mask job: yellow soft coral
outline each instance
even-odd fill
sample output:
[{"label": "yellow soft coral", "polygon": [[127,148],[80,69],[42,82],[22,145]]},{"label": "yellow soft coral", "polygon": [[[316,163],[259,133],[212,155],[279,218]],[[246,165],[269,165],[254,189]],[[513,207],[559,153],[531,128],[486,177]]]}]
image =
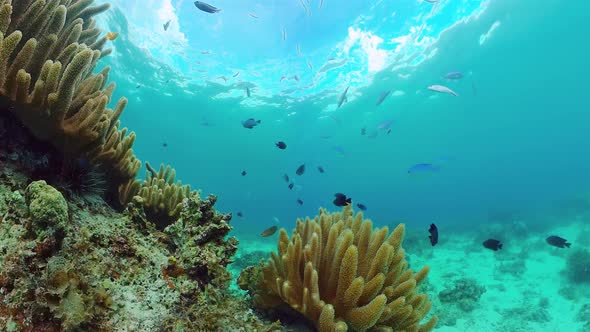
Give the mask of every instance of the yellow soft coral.
[{"label": "yellow soft coral", "polygon": [[353,217],[352,207],[346,206],[341,213],[330,214],[323,209],[315,219],[297,220],[297,225],[290,240],[286,231],[282,228],[279,235],[278,254],[273,252],[270,260],[262,269],[262,276],[257,286],[260,291],[253,298],[258,307],[271,307],[282,301],[310,319],[321,332],[354,330],[359,331],[431,331],[438,320],[435,316],[423,325],[419,325],[432,306],[427,295],[418,293],[416,286],[424,280],[428,272],[428,266],[416,273],[408,269],[404,251],[401,246],[405,229],[403,224],[398,225],[390,235],[387,227],[373,229],[372,221],[363,219],[362,212]]},{"label": "yellow soft coral", "polygon": [[135,177],[141,165],[131,150],[135,137],[134,133],[127,134],[127,128],[119,129],[119,118],[127,102],[125,98],[120,99],[113,110],[107,108],[114,89],[114,84],[107,85],[109,67],[96,74],[92,74],[99,59],[111,51],[103,49],[107,38],[99,39],[100,29],[96,28],[92,17],[110,8],[108,4],[92,6],[94,0],[2,0],[0,4],[0,97],[3,103],[8,103],[26,127],[38,138],[50,142],[64,153],[72,157],[85,157],[108,172],[114,193]]}]

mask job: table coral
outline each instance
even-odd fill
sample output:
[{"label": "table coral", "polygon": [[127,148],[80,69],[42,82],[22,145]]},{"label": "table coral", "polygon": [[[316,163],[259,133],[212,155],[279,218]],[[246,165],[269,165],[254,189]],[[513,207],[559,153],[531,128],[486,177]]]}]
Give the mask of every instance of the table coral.
[{"label": "table coral", "polygon": [[[299,220],[291,238],[283,228],[279,235],[278,253],[273,252],[268,264],[263,265],[258,277],[250,268],[240,284],[248,289],[253,296],[254,302],[259,308],[268,308],[285,303],[312,321],[320,332],[329,331],[346,331],[350,329],[357,331],[431,331],[438,320],[435,316],[421,326],[421,321],[429,312],[432,305],[426,294],[419,294],[416,287],[424,280],[428,272],[428,266],[416,273],[407,268],[404,251],[401,247],[405,229],[402,223],[388,236],[389,231],[387,227],[373,229],[372,221],[363,219],[362,212],[354,216],[351,206],[346,206],[341,213],[330,214],[324,210],[320,210],[320,215],[313,219]],[[255,283],[254,288],[248,281]]]}]

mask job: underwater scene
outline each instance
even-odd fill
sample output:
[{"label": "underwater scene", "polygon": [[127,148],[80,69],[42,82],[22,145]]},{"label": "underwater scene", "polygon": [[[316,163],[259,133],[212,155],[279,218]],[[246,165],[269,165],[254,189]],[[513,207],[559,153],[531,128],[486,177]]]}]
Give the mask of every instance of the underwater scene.
[{"label": "underwater scene", "polygon": [[156,331],[451,332],[590,331],[590,189],[589,2],[554,0],[142,0],[0,0],[0,332],[98,331]]}]

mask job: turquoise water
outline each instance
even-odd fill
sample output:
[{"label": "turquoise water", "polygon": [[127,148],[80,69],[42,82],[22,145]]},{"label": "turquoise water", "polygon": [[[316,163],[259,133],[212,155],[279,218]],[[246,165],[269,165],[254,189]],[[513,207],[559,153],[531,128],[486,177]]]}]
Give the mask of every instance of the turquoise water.
[{"label": "turquoise water", "polygon": [[[590,75],[587,16],[590,4],[580,1],[542,0],[440,1],[437,5],[419,1],[324,1],[322,10],[313,0],[309,16],[298,1],[216,1],[213,5],[223,9],[219,14],[200,13],[190,1],[118,1],[101,23],[120,34],[106,63],[113,67],[111,79],[118,83],[115,97],[126,96],[130,101],[121,121],[138,133],[134,151],[144,162],[173,164],[183,182],[219,196],[218,209],[234,213],[232,224],[241,244],[232,272],[236,276],[244,266],[276,248],[276,237],[259,238],[260,232],[275,224],[292,230],[295,218],[316,215],[319,207],[339,209],[331,203],[338,191],[367,207],[365,214],[379,226],[406,222],[408,231],[404,245],[413,268],[430,265],[428,293],[440,319],[436,331],[588,331],[590,327],[590,226],[590,166],[590,103],[587,92]],[[572,248],[554,248],[544,241],[548,235],[559,235],[572,243]],[[436,247],[429,246],[427,228],[432,223],[438,224],[440,240]],[[490,238],[503,242],[503,249],[495,252],[482,247],[482,242]],[[451,88],[458,96],[436,93],[426,88],[436,84]],[[243,128],[242,122],[251,117],[262,122],[252,129]],[[407,173],[414,164],[434,164],[425,171]],[[458,81],[442,78],[455,70],[464,74]],[[348,101],[338,108],[338,100],[348,86]],[[375,105],[383,91],[391,91],[380,106]],[[286,173],[294,183],[292,191],[282,177]],[[294,172],[303,163],[307,171],[299,177]],[[274,146],[278,140],[288,144],[284,151]],[[378,128],[391,120],[390,132]],[[168,32],[162,27],[170,19]]]},{"label": "turquoise water", "polygon": [[[319,206],[332,207],[333,193],[342,192],[368,207],[366,214],[381,225],[400,220],[424,228],[431,222],[473,225],[499,210],[533,214],[559,208],[561,203],[588,192],[589,103],[586,93],[590,67],[585,64],[589,48],[583,41],[589,26],[583,19],[590,6],[584,2],[556,1],[442,1],[435,5],[419,1],[323,1],[312,1],[310,17],[298,1],[216,1],[214,5],[224,10],[215,15],[199,12],[190,1],[119,1],[110,1],[115,8],[102,17],[107,28],[122,33],[112,44],[114,52],[105,62],[113,67],[111,79],[119,84],[116,93],[131,99],[121,121],[137,133],[136,153],[143,161],[172,163],[183,182],[219,195],[219,209],[244,215],[234,223],[238,234],[258,233],[278,219],[289,228],[296,216],[315,215]],[[417,163],[437,163],[441,169],[433,174],[407,174],[408,168]],[[458,97],[431,92],[425,88],[433,84],[444,84],[458,93]],[[254,129],[243,128],[240,122],[253,116],[263,122]],[[464,78],[454,81],[441,78],[450,71],[462,71]],[[349,84],[348,102],[337,109],[338,97]],[[289,190],[282,177],[285,173],[295,180],[295,190]],[[391,93],[380,106],[374,106],[379,94],[390,89]],[[392,119],[390,135],[376,126]],[[295,169],[304,162],[308,171],[302,176],[295,176]],[[273,144],[282,139],[289,147],[279,151]],[[322,175],[315,169],[319,164],[327,171]],[[161,26],[171,19],[168,32]],[[300,78],[280,81],[282,76]],[[361,127],[366,127],[367,135],[361,136]],[[248,99],[245,87],[252,91]]]}]

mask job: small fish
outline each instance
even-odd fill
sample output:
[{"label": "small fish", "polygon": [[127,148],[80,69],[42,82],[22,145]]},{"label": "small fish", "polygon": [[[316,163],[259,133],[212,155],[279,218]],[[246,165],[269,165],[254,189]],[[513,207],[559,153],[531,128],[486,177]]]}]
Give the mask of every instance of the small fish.
[{"label": "small fish", "polygon": [[362,127],[364,128],[361,128],[361,134],[362,136],[366,135],[366,127]]},{"label": "small fish", "polygon": [[136,89],[138,89],[142,87],[142,85],[141,84],[137,84],[136,87]]},{"label": "small fish", "polygon": [[119,35],[119,33],[117,32],[109,32],[106,34],[106,38],[111,41],[115,40]]},{"label": "small fish", "polygon": [[551,245],[560,248],[566,248],[564,247],[570,248],[571,244],[572,243],[568,243],[567,240],[558,236],[553,235],[546,238],[546,242]]},{"label": "small fish", "polygon": [[378,98],[375,105],[378,106],[386,99],[389,94],[390,94],[391,90],[387,90],[387,91],[382,92]]},{"label": "small fish", "polygon": [[249,88],[250,87],[246,87],[246,91],[247,97],[250,97],[251,96],[251,92]]},{"label": "small fish", "polygon": [[352,202],[351,198],[347,198],[346,195],[345,195],[341,193],[336,193],[335,195],[334,193],[335,199],[333,200],[333,204],[340,207],[343,207],[347,205],[352,204]]},{"label": "small fish", "polygon": [[394,122],[393,120],[389,120],[384,122],[380,124],[379,124],[377,128],[380,130],[384,130],[389,129]]},{"label": "small fish", "polygon": [[303,205],[303,201],[301,199],[297,199],[297,203],[300,205]]},{"label": "small fish", "polygon": [[280,82],[281,82],[287,78],[288,77],[284,75],[280,78]]},{"label": "small fish", "polygon": [[247,173],[244,169],[241,173],[242,176],[246,176],[247,174]]},{"label": "small fish", "polygon": [[289,177],[286,173],[285,175],[284,173],[283,178],[285,181],[286,182],[288,183],[289,181]]},{"label": "small fish", "polygon": [[391,132],[391,128],[388,128],[386,132],[386,133],[388,136]]},{"label": "small fish", "polygon": [[298,75],[294,75],[292,78],[296,81],[299,82],[299,76]]},{"label": "small fish", "polygon": [[340,96],[338,100],[338,108],[340,108],[343,103],[348,101],[348,100],[346,95],[349,88],[349,86],[347,86],[343,93]]},{"label": "small fish", "polygon": [[287,35],[286,28],[283,28],[282,31],[282,37],[283,41],[285,41],[287,37]]},{"label": "small fish", "polygon": [[238,218],[239,217],[243,217],[243,215],[241,211],[240,211],[238,212],[237,213]]},{"label": "small fish", "polygon": [[356,205],[360,210],[365,211],[367,210],[367,208],[364,204],[358,203]]},{"label": "small fish", "polygon": [[301,49],[299,44],[296,44],[296,51],[298,56],[301,56]]},{"label": "small fish", "polygon": [[209,4],[199,1],[195,1],[194,4],[199,10],[209,13],[216,13],[222,10]]},{"label": "small fish", "polygon": [[317,8],[321,9],[323,4],[323,0],[320,0],[319,5],[319,7]]},{"label": "small fish", "polygon": [[238,76],[240,73],[240,71],[237,71],[236,73],[232,75],[234,78]]},{"label": "small fish", "polygon": [[449,88],[445,86],[439,85],[432,85],[428,87],[429,90],[441,93],[449,94],[454,96],[458,96],[458,94]]},{"label": "small fish", "polygon": [[307,64],[310,70],[313,70],[313,66],[311,62],[308,60],[307,59]]},{"label": "small fish", "polygon": [[[438,242],[438,231],[437,226],[433,223],[432,222],[428,231],[430,233],[429,238],[432,246],[435,246]],[[485,244],[484,245],[485,247]]]},{"label": "small fish", "polygon": [[287,148],[287,146],[285,142],[281,141],[278,142],[274,144],[280,149],[283,150]]},{"label": "small fish", "polygon": [[[201,54],[206,55],[211,54],[211,51],[207,50],[203,51],[201,51]],[[199,61],[198,63],[200,63]]]},{"label": "small fish", "polygon": [[253,18],[257,19],[260,18],[256,15],[252,13],[248,13],[249,16]]},{"label": "small fish", "polygon": [[441,0],[423,0],[426,2],[435,4],[439,2]]},{"label": "small fish", "polygon": [[260,234],[261,237],[268,237],[273,235],[278,230],[278,226],[275,225],[267,229]]},{"label": "small fish", "polygon": [[261,123],[261,120],[256,120],[252,118],[249,118],[249,119],[242,121],[242,125],[244,128],[251,129],[255,127],[256,126]]},{"label": "small fish", "polygon": [[443,76],[443,78],[447,79],[456,80],[460,79],[464,77],[463,73],[456,71],[452,71]]},{"label": "small fish", "polygon": [[163,26],[164,29],[166,32],[169,27],[171,22],[171,20],[167,21]]},{"label": "small fish", "polygon": [[168,144],[164,142],[162,145],[164,147],[168,147]]},{"label": "small fish", "polygon": [[296,171],[296,174],[300,176],[304,174],[305,170],[305,164],[303,164],[299,166]]},{"label": "small fish", "polygon": [[494,251],[496,251],[500,249],[502,249],[503,244],[498,240],[492,239],[488,239],[482,243],[485,248],[490,249]]},{"label": "small fish", "polygon": [[322,166],[318,166],[317,168],[320,173],[324,173],[325,171],[323,167]]},{"label": "small fish", "polygon": [[432,164],[426,163],[422,163],[420,164],[416,164],[410,167],[407,172],[409,173],[413,173],[425,171],[437,171],[441,168],[440,167]]},{"label": "small fish", "polygon": [[292,190],[294,186],[294,183],[290,183],[288,186],[289,189]]},{"label": "small fish", "polygon": [[223,79],[225,83],[226,82],[227,82],[228,79],[224,76],[220,76],[216,78],[221,79]]}]

